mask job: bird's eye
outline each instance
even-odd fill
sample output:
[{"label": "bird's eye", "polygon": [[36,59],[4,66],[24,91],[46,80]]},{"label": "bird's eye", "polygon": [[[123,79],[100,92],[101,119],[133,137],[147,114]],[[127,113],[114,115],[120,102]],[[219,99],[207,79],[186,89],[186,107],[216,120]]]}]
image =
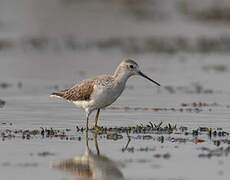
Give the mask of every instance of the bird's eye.
[{"label": "bird's eye", "polygon": [[135,67],[132,65],[130,65],[130,68],[133,69]]}]

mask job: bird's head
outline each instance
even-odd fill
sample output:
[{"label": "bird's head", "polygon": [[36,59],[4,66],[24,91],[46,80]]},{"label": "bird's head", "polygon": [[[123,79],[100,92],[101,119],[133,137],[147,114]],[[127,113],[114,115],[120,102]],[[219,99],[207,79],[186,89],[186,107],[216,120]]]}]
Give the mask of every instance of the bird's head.
[{"label": "bird's head", "polygon": [[125,60],[121,62],[119,66],[118,65],[117,73],[124,73],[128,76],[131,77],[129,76],[135,75],[139,75],[149,80],[159,86],[161,85],[157,82],[153,80],[147,76],[143,73],[141,71],[138,64],[133,60],[131,59],[125,59]]}]

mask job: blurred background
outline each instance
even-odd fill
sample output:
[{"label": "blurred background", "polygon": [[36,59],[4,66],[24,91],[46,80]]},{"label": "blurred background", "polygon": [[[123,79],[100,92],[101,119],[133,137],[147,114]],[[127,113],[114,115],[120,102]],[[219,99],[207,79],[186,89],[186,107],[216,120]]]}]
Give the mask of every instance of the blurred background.
[{"label": "blurred background", "polygon": [[[166,83],[172,82],[184,84],[186,82],[198,78],[194,72],[198,69],[202,68],[207,71],[228,71],[229,66],[230,38],[230,1],[225,0],[106,0],[2,0],[0,2],[0,81],[6,81],[10,79],[23,80],[33,79],[42,80],[69,80],[69,82],[74,82],[87,77],[103,73],[113,72],[117,64],[124,58],[128,57],[136,59],[149,74]],[[179,65],[186,62],[194,62],[185,67]],[[205,64],[193,65],[201,60],[205,61]],[[180,80],[181,75],[186,78]],[[188,72],[192,69],[193,73]]]},{"label": "blurred background", "polygon": [[[129,147],[135,147],[135,153],[126,153],[122,150],[128,140],[123,132],[124,138],[118,141],[99,138],[100,150],[112,159],[120,161],[126,165],[122,170],[126,179],[138,180],[153,179],[218,179],[222,178],[229,179],[229,158],[226,158],[229,151],[229,141],[224,134],[222,141],[212,141],[211,137],[206,135],[202,137],[207,142],[200,145],[193,132],[198,132],[199,127],[210,128],[230,132],[229,114],[230,106],[229,100],[230,94],[230,0],[0,0],[0,131],[2,142],[0,150],[0,172],[2,179],[67,179],[66,175],[62,175],[51,169],[50,162],[76,156],[84,152],[85,146],[84,134],[76,131],[76,126],[85,127],[85,115],[83,111],[72,104],[59,99],[53,99],[48,96],[54,91],[67,88],[83,79],[102,74],[113,73],[117,65],[125,58],[132,58],[138,62],[142,71],[147,75],[161,84],[163,88],[158,88],[140,77],[132,77],[127,83],[127,87],[121,98],[100,114],[99,126],[110,127],[116,127],[146,125],[150,122],[157,124],[163,121],[163,126],[170,124],[180,127],[189,127],[191,135],[177,134],[178,138],[182,137],[182,141],[178,142],[164,134],[153,134],[154,138],[148,141],[143,138],[131,141]],[[63,130],[78,138],[71,140],[64,140],[48,138],[43,139],[39,132],[46,128],[51,129]],[[212,151],[207,148],[207,158],[202,160],[198,155],[206,147],[215,148],[219,146],[217,150],[213,150],[214,156],[217,151],[223,153],[213,158],[209,155]],[[153,158],[155,154],[170,153],[171,160]],[[24,130],[28,133],[28,129],[39,133],[35,136],[31,134],[31,140],[24,138]],[[8,129],[14,130],[16,137],[7,134],[12,132]],[[94,113],[89,124],[92,127]],[[45,157],[39,157],[44,151]],[[160,141],[165,136],[165,142]],[[186,144],[184,139],[189,138]]]}]

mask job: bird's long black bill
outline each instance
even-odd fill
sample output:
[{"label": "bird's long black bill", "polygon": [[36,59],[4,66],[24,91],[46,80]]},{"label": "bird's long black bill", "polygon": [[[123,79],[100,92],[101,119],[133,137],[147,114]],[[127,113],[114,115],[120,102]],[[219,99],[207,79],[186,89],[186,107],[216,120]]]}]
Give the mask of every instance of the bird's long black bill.
[{"label": "bird's long black bill", "polygon": [[156,84],[156,85],[160,86],[161,85],[157,82],[153,80],[144,74],[140,71],[139,74],[140,75],[145,78]]}]

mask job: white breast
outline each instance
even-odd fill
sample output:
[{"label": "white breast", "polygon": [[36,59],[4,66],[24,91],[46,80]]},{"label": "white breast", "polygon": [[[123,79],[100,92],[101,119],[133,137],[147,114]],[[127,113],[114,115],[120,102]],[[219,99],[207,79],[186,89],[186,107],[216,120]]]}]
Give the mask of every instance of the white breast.
[{"label": "white breast", "polygon": [[118,83],[112,86],[105,86],[95,85],[94,90],[94,92],[92,96],[92,100],[94,101],[94,106],[96,106],[96,108],[103,108],[113,103],[120,95],[123,92],[124,88],[125,87]]}]

